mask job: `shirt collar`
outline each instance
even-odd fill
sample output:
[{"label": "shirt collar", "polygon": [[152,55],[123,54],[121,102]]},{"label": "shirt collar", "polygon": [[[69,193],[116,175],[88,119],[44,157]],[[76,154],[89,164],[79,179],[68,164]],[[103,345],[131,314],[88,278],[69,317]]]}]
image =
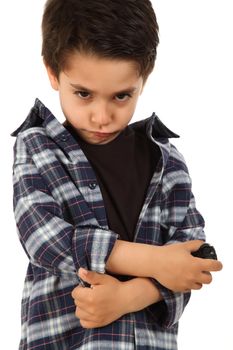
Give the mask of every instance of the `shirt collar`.
[{"label": "shirt collar", "polygon": [[166,127],[155,113],[153,113],[151,117],[132,124],[131,123],[132,127],[138,130],[142,130],[142,132],[146,132],[147,135],[151,141],[159,146],[162,156],[163,164],[164,168],[166,164],[170,154],[171,149],[171,145],[169,141],[169,138],[179,138],[179,135],[178,135]]},{"label": "shirt collar", "polygon": [[42,127],[48,125],[48,122],[52,119],[56,119],[52,114],[44,105],[39,99],[36,99],[34,105],[31,109],[25,120],[23,122],[11,135],[12,136],[17,136],[19,133],[24,131],[32,127]]}]

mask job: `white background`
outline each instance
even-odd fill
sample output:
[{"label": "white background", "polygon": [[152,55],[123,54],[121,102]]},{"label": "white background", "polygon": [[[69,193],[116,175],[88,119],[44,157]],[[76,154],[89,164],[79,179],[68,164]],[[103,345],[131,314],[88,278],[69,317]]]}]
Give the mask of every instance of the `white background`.
[{"label": "white background", "polygon": [[[216,247],[218,254],[224,265],[223,272],[214,274],[214,283],[194,293],[191,302],[187,307],[180,322],[179,343],[179,350],[233,350],[232,319],[233,308],[232,277],[232,257],[233,253],[232,222],[233,215],[232,200],[232,125],[231,120],[233,116],[232,97],[233,73],[233,41],[232,0],[153,0],[160,28],[160,41],[156,66],[148,82],[135,115],[135,119],[145,118],[155,111],[166,125],[182,137],[174,142],[186,158],[193,181],[193,188],[198,207],[206,219],[206,230],[208,241]],[[14,139],[8,136],[24,119],[37,96],[56,114],[58,110],[57,94],[50,89],[40,55],[41,37],[39,32],[44,0],[11,0],[0,3],[1,82],[0,86],[1,110],[1,156],[1,252],[0,256],[1,278],[0,299],[1,325],[0,347],[9,350],[17,349],[20,332],[20,300],[27,263],[26,256],[18,241],[12,209],[12,150]]]}]

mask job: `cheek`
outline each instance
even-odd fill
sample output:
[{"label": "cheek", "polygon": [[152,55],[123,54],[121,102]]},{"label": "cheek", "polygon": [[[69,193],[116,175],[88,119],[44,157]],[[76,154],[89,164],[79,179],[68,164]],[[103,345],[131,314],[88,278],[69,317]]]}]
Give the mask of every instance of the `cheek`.
[{"label": "cheek", "polygon": [[132,115],[134,112],[136,108],[138,100],[138,97],[136,98],[132,101],[128,107],[128,113]]},{"label": "cheek", "polygon": [[85,128],[87,123],[88,123],[88,112],[83,108],[76,105],[78,104],[72,103],[66,103],[62,105],[62,107],[63,113],[68,121],[75,127],[78,128]]},{"label": "cheek", "polygon": [[72,118],[77,112],[76,113],[77,108],[75,102],[75,100],[72,95],[68,94],[63,94],[65,93],[60,92],[60,104],[63,112],[66,117]]}]

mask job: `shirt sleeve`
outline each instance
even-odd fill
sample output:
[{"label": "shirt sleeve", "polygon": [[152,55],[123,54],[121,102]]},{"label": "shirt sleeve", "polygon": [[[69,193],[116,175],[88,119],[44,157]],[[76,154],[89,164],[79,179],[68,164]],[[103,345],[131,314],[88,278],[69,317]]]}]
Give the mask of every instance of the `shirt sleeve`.
[{"label": "shirt sleeve", "polygon": [[[161,214],[161,228],[164,241],[165,244],[170,244],[198,239],[201,240],[205,240],[204,225],[204,220],[203,218],[196,208],[195,200],[191,188],[191,180],[186,167],[183,162],[183,169],[176,170],[165,175],[163,181],[163,206]],[[164,299],[165,312],[162,314],[161,323],[163,327],[168,328],[176,324],[179,320],[190,298],[191,293],[175,293],[161,285],[158,281],[154,281],[155,284],[160,291]]]},{"label": "shirt sleeve", "polygon": [[76,271],[81,267],[100,272],[105,272],[105,264],[118,236],[113,232],[94,225],[85,224],[85,220],[79,225],[72,225],[64,219],[62,210],[51,194],[46,183],[39,172],[29,154],[27,154],[25,145],[22,143],[16,147],[22,154],[16,154],[13,169],[14,199],[14,210],[17,228],[20,240],[32,264],[44,268],[53,274],[63,276],[69,278],[76,277]]}]

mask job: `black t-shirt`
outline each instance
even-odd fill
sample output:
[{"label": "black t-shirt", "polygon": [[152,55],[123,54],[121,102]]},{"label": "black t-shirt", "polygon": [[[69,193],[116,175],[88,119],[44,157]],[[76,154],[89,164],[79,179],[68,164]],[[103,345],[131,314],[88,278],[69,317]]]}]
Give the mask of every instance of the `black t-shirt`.
[{"label": "black t-shirt", "polygon": [[133,241],[136,226],[146,195],[149,184],[161,154],[158,147],[148,139],[144,132],[140,132],[138,129],[134,130],[130,125],[123,131],[112,141],[106,144],[100,145],[95,145],[87,143],[79,137],[69,124],[64,126],[74,135],[85,155],[91,164],[95,172],[100,187],[104,202],[108,221],[109,228],[120,236],[121,240]]}]

